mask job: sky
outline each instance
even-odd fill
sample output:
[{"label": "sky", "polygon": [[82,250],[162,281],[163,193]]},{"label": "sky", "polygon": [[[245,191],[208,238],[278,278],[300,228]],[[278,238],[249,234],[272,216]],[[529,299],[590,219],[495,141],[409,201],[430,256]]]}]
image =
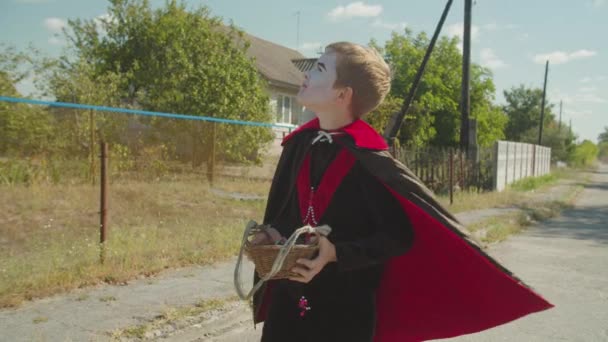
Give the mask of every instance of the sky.
[{"label": "sky", "polygon": [[[472,60],[493,70],[497,104],[504,103],[503,91],[521,85],[542,88],[545,60],[550,60],[547,94],[548,102],[555,104],[555,114],[559,113],[559,102],[563,100],[563,121],[567,124],[571,119],[573,128],[580,138],[594,141],[608,123],[608,23],[608,0],[475,0],[473,8],[472,49]],[[389,39],[392,31],[402,31],[406,26],[415,32],[426,31],[431,36],[447,0],[380,0],[360,1],[310,0],[210,0],[204,1],[186,0],[189,7],[208,6],[212,14],[223,18],[225,22],[232,21],[250,34],[298,50],[306,56],[315,57],[320,48],[334,41],[350,41],[367,45],[372,38],[381,43]],[[51,56],[58,56],[66,44],[61,32],[68,19],[83,19],[102,18],[107,11],[108,1],[101,0],[0,0],[0,42],[23,48],[31,44]],[[447,36],[462,35],[464,0],[455,0],[442,32]],[[33,88],[29,80],[17,86],[24,95],[32,94]],[[150,0],[153,6],[161,6],[165,0]]]}]

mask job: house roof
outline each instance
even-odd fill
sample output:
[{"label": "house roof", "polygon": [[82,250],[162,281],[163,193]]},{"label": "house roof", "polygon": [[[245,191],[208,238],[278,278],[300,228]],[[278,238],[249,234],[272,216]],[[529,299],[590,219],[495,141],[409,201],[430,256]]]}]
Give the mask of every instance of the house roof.
[{"label": "house roof", "polygon": [[259,71],[271,84],[286,87],[299,88],[304,80],[303,72],[291,61],[306,59],[303,55],[297,51],[245,33],[245,37],[249,40],[251,44],[247,52],[250,57],[254,57],[256,65]]}]

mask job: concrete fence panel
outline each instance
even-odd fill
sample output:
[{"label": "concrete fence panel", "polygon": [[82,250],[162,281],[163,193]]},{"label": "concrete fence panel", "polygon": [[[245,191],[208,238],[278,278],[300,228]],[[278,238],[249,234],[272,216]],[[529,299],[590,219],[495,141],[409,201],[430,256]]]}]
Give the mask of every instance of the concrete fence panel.
[{"label": "concrete fence panel", "polygon": [[530,144],[506,141],[496,141],[494,148],[495,153],[494,160],[494,189],[498,191],[502,191],[509,185],[521,179],[529,177],[538,177],[550,173],[551,149],[547,147]]}]

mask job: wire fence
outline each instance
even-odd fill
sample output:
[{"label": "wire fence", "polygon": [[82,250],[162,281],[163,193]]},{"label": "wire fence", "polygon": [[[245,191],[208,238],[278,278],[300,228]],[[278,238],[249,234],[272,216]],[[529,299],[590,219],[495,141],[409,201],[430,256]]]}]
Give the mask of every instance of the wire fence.
[{"label": "wire fence", "polygon": [[492,148],[483,148],[479,149],[479,156],[477,161],[467,157],[466,152],[453,148],[429,147],[422,148],[402,148],[398,154],[398,159],[401,161],[422,180],[427,187],[437,194],[451,194],[455,191],[475,191],[479,192],[492,190],[493,168],[493,162],[494,154]]},{"label": "wire fence", "polygon": [[[274,169],[279,157],[281,136],[289,133],[291,126],[183,115],[153,115],[149,112],[130,110],[124,113],[106,107],[24,101],[0,101],[0,221],[0,307],[17,305],[22,300],[100,281],[119,283],[140,274],[152,274],[169,267],[196,264],[206,264],[232,256],[237,251],[244,225],[250,219],[261,220]],[[102,193],[104,177],[106,191]]]}]

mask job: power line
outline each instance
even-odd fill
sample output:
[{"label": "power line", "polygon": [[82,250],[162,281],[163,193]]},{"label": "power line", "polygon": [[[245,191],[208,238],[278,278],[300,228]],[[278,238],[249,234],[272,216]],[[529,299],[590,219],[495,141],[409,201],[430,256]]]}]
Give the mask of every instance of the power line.
[{"label": "power line", "polygon": [[178,119],[214,122],[250,126],[276,128],[294,128],[291,125],[266,123],[262,122],[246,121],[230,119],[181,114],[140,110],[112,107],[92,105],[49,101],[10,97],[0,96],[0,101],[15,103],[21,103],[35,105],[42,105],[56,107],[93,110],[107,112],[130,114]]}]

